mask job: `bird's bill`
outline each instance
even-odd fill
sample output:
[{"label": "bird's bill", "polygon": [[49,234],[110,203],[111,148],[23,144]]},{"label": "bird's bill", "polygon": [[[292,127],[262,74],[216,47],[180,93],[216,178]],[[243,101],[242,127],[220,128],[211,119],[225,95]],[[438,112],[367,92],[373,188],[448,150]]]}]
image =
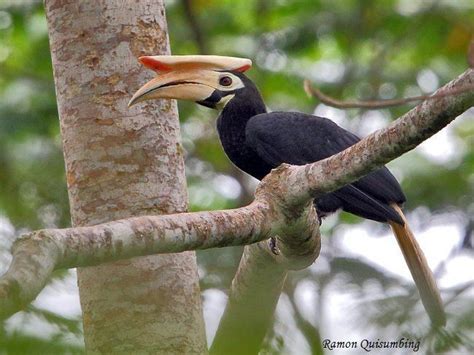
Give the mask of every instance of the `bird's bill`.
[{"label": "bird's bill", "polygon": [[211,96],[215,89],[215,83],[218,82],[218,73],[214,71],[201,69],[187,69],[189,70],[172,71],[158,76],[141,87],[133,96],[128,105],[130,106],[143,101],[160,98],[189,100],[192,101],[201,101]]},{"label": "bird's bill", "polygon": [[233,57],[211,56],[197,56],[148,56],[140,57],[139,60],[144,66],[157,72],[158,76],[147,83],[138,90],[133,96],[128,105],[131,106],[137,103],[147,100],[160,98],[190,100],[197,102],[207,99],[216,90],[216,86],[219,81],[219,71],[224,70],[233,70],[242,72],[250,68],[252,63],[250,59]]}]

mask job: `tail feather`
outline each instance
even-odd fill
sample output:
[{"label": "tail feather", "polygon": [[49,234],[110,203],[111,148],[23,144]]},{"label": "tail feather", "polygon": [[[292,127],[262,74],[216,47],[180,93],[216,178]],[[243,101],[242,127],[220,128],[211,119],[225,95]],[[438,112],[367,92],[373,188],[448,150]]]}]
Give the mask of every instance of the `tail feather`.
[{"label": "tail feather", "polygon": [[395,235],[413,278],[420,294],[422,302],[433,324],[437,326],[444,326],[446,322],[446,318],[441,298],[433,275],[428,265],[425,257],[421,249],[408,225],[405,217],[400,207],[395,202],[390,206],[395,209],[403,220],[404,225],[391,221],[389,223]]}]

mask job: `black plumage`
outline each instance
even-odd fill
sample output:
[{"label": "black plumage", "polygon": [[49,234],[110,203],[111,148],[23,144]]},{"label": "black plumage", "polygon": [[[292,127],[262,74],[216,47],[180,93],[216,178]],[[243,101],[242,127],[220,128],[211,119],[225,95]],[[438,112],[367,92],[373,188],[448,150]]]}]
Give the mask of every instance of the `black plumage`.
[{"label": "black plumage", "polygon": [[[277,112],[267,113],[264,103],[256,87],[242,72],[250,68],[251,63],[248,59],[210,56],[148,56],[140,58],[144,65],[159,72],[159,76],[147,83],[134,94],[129,105],[153,98],[174,98],[194,101],[207,107],[223,109],[217,120],[217,127],[222,145],[229,158],[237,167],[258,179],[264,178],[271,170],[283,163],[298,165],[314,162],[331,156],[349,147],[359,141],[358,137],[325,118],[294,112]],[[365,218],[388,223],[391,227],[421,295],[421,299],[435,325],[444,325],[446,320],[442,302],[436,283],[421,249],[407,223],[400,206],[406,199],[397,181],[387,169],[383,167],[350,184],[319,198],[315,202],[320,217],[339,209],[347,211]],[[237,68],[233,72],[230,68]]]},{"label": "black plumage", "polygon": [[[244,81],[245,88],[233,92],[234,97],[227,103],[217,120],[217,126],[221,142],[226,153],[234,164],[242,170],[260,180],[273,169],[283,163],[301,165],[321,160],[342,151],[360,140],[357,136],[340,127],[329,119],[297,112],[267,112],[260,94],[253,83],[242,73],[232,72]],[[349,185],[321,197],[315,203],[320,215],[323,216],[340,209],[368,219],[383,222],[392,221],[403,224],[401,217],[390,205],[390,203],[401,204],[405,202],[405,197],[397,181],[387,168],[383,167]]]}]

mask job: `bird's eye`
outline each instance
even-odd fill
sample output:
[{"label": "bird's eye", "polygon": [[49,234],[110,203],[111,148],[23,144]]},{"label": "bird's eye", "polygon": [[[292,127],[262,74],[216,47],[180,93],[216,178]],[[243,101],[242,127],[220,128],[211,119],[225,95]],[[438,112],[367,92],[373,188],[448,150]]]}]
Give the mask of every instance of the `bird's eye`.
[{"label": "bird's eye", "polygon": [[224,76],[220,78],[219,83],[222,86],[230,86],[232,83],[232,79],[228,76]]}]

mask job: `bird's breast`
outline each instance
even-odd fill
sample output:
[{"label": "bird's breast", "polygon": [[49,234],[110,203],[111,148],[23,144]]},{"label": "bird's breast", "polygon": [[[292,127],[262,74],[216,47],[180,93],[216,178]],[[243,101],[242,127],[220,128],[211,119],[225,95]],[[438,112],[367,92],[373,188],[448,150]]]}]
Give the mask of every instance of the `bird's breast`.
[{"label": "bird's breast", "polygon": [[221,139],[221,143],[226,154],[235,166],[255,178],[260,180],[271,171],[272,167],[265,163],[254,150],[247,146],[244,139],[235,139],[236,137]]}]

